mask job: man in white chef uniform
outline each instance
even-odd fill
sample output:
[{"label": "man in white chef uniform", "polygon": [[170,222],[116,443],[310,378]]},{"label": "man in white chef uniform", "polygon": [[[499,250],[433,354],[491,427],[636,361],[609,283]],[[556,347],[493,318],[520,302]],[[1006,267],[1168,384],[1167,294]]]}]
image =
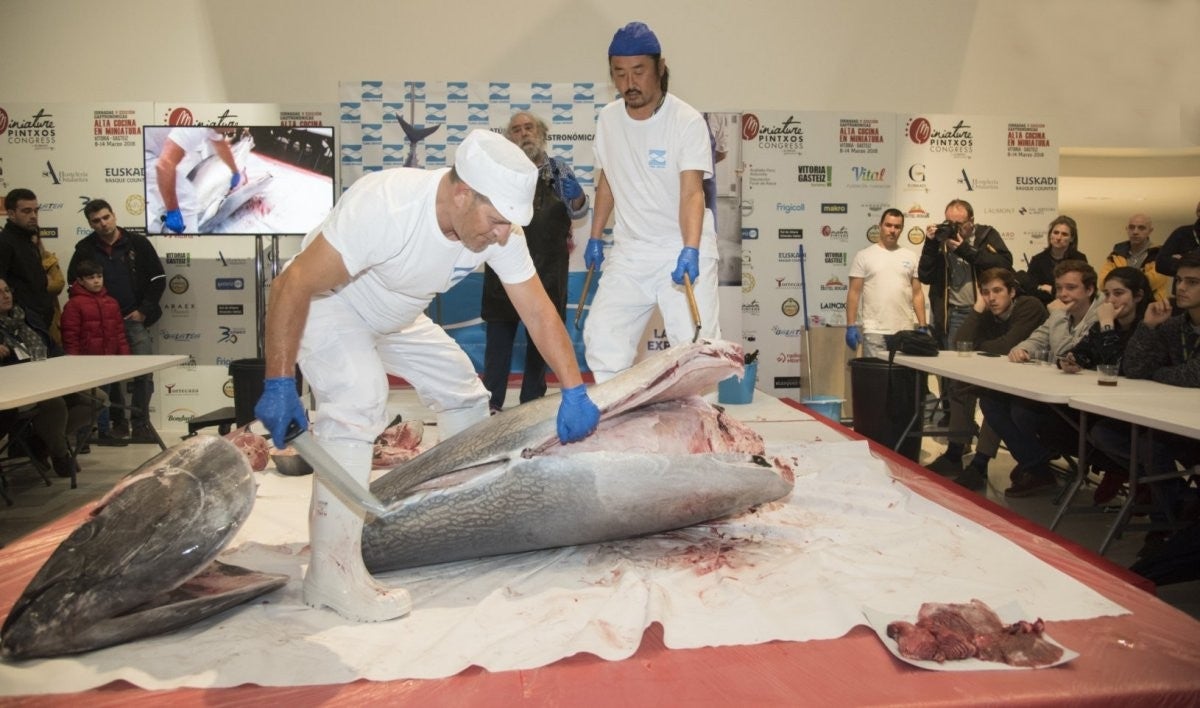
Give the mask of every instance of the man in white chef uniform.
[{"label": "man in white chef uniform", "polygon": [[[600,413],[588,397],[564,323],[538,280],[520,225],[530,222],[538,170],[517,146],[495,133],[475,129],[458,148],[454,169],[430,170],[399,168],[364,175],[345,193],[323,223],[305,237],[301,251],[272,285],[266,325],[266,382],[255,412],[280,448],[289,424],[307,428],[306,415],[292,378],[297,360],[317,399],[314,433],[321,446],[364,486],[370,477],[373,440],[386,427],[387,373],[402,377],[413,384],[422,402],[438,414],[439,436],[443,440],[488,417],[488,394],[464,351],[422,312],[430,301],[485,263],[497,273],[532,338],[563,385],[556,429],[561,442],[573,442],[593,432]],[[312,554],[304,582],[304,601],[313,607],[326,606],[355,621],[382,621],[406,614],[412,606],[406,590],[378,585],[364,567],[361,554],[362,513],[344,502],[316,477],[309,523]]]}]

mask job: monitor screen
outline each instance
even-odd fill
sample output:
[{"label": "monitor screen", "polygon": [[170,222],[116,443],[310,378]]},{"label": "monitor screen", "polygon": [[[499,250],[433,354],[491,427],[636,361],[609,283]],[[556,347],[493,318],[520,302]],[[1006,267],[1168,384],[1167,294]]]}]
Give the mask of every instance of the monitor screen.
[{"label": "monitor screen", "polygon": [[143,129],[145,157],[146,232],[152,235],[162,234],[277,235],[306,234],[322,221],[334,204],[335,143],[332,127],[250,126],[148,126]]}]

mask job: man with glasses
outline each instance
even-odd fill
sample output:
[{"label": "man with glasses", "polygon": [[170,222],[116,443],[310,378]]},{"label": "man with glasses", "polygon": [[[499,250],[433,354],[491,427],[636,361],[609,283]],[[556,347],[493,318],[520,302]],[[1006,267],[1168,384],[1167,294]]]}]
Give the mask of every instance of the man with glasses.
[{"label": "man with glasses", "polygon": [[1113,249],[1099,269],[1099,282],[1103,282],[1109,272],[1118,267],[1128,266],[1141,269],[1146,275],[1156,300],[1167,300],[1170,295],[1170,279],[1157,272],[1156,260],[1160,249],[1152,243],[1151,236],[1154,230],[1152,219],[1146,214],[1138,213],[1131,216],[1126,227],[1127,240],[1114,244]]}]

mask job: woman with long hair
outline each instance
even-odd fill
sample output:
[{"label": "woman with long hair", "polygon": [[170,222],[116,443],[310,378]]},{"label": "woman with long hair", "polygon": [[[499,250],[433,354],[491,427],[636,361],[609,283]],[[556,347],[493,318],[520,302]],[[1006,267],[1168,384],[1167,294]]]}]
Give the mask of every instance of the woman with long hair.
[{"label": "woman with long hair", "polygon": [[1103,282],[1104,301],[1097,310],[1097,320],[1083,338],[1059,363],[1061,368],[1068,373],[1074,373],[1083,368],[1094,369],[1101,364],[1121,364],[1125,346],[1153,298],[1149,279],[1140,269],[1126,266],[1111,270]]},{"label": "woman with long hair", "polygon": [[1030,259],[1027,271],[1030,280],[1035,290],[1030,293],[1047,305],[1055,301],[1054,276],[1054,267],[1063,260],[1076,260],[1087,261],[1086,256],[1078,250],[1078,229],[1074,218],[1061,214],[1050,223],[1047,238],[1047,247]]}]

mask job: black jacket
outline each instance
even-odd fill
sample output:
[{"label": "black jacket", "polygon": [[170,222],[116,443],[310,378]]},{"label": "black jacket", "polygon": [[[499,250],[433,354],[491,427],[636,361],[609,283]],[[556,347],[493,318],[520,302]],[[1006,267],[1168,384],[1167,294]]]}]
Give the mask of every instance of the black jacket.
[{"label": "black jacket", "polygon": [[[137,309],[145,318],[145,326],[153,325],[161,316],[160,300],[165,290],[166,278],[161,260],[153,246],[146,237],[120,229],[120,236],[113,246],[111,252],[94,231],[77,244],[69,265],[67,275],[68,283],[76,280],[76,271],[79,261],[86,259],[95,261],[103,267],[106,287],[119,301],[123,316]],[[116,285],[122,281],[129,282],[133,296],[128,302],[117,296],[119,289]]]},{"label": "black jacket", "polygon": [[[1068,249],[1061,260],[1054,260],[1049,247],[1033,256],[1030,260],[1027,272],[1030,278],[1034,291],[1027,294],[1037,297],[1042,303],[1047,305],[1056,299],[1055,289],[1054,268],[1063,260],[1080,260],[1087,263],[1086,255],[1074,249]],[[1037,288],[1037,286],[1047,284],[1051,286],[1051,292],[1048,293]]]},{"label": "black jacket", "polygon": [[41,254],[38,247],[32,240],[33,233],[18,226],[9,219],[0,233],[0,278],[4,279],[12,290],[14,303],[36,314],[41,322],[53,322],[55,297],[49,293],[46,274],[42,264]]},{"label": "black jacket", "polygon": [[[947,307],[948,303],[949,266],[942,242],[932,239],[926,239],[918,264],[918,279],[929,287],[930,299],[934,328],[938,337],[944,340],[948,325]],[[971,265],[976,280],[983,271],[995,267],[1012,268],[1013,257],[998,231],[990,225],[975,224],[973,238],[969,241],[965,240],[954,254]]]}]

